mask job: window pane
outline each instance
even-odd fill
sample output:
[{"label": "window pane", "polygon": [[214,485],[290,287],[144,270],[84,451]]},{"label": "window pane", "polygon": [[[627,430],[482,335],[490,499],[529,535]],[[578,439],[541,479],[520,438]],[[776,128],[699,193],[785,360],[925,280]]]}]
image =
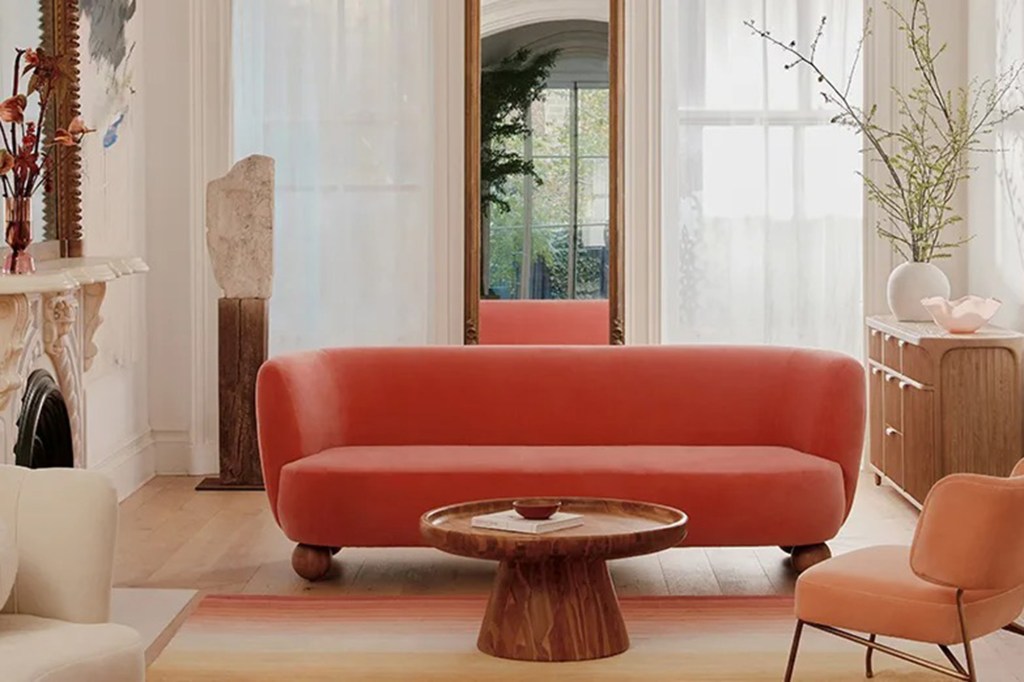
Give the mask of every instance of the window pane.
[{"label": "window pane", "polygon": [[492,204],[489,209],[490,213],[487,217],[491,225],[502,226],[520,226],[525,224],[525,209],[523,193],[524,179],[520,178],[510,178],[506,186],[506,194],[502,197],[508,204],[509,211],[504,211],[501,206]]},{"label": "window pane", "polygon": [[608,90],[604,88],[580,88],[578,92],[578,153],[582,156],[607,156],[609,152],[610,137],[609,118],[609,101]]},{"label": "window pane", "polygon": [[541,100],[531,106],[531,117],[533,150],[534,156],[560,156],[569,154],[570,140],[571,105],[571,89],[549,89]]},{"label": "window pane", "polygon": [[608,279],[609,257],[607,245],[607,225],[591,225],[579,227],[577,241],[576,268],[576,282],[575,299],[602,299],[608,297]]},{"label": "window pane", "polygon": [[568,157],[535,159],[535,168],[544,184],[534,188],[533,194],[532,223],[536,225],[547,225],[568,224],[571,219],[571,198],[570,161]]},{"label": "window pane", "polygon": [[584,158],[579,160],[577,221],[581,223],[603,223],[608,221],[610,208],[609,187],[609,163],[607,158]]},{"label": "window pane", "polygon": [[568,297],[569,236],[571,231],[567,224],[559,227],[536,228],[532,229],[532,252],[531,279],[529,283],[530,299],[564,299]]},{"label": "window pane", "polygon": [[510,299],[519,298],[521,269],[523,250],[523,226],[492,228],[489,235],[488,248],[489,279],[487,291],[481,292],[485,298],[495,298]]},{"label": "window pane", "polygon": [[768,215],[772,218],[789,219],[793,214],[793,161],[792,146],[793,132],[790,127],[736,126],[718,126],[698,127],[689,127],[685,140],[698,133],[701,137],[701,177],[703,196],[703,215],[711,217],[748,217]]},{"label": "window pane", "polygon": [[[806,218],[842,217],[860,220],[863,209],[863,183],[857,172],[860,168],[861,137],[845,127],[823,125],[805,128],[804,156],[805,192],[803,207]],[[845,164],[837,165],[836,159],[848,160]]]}]

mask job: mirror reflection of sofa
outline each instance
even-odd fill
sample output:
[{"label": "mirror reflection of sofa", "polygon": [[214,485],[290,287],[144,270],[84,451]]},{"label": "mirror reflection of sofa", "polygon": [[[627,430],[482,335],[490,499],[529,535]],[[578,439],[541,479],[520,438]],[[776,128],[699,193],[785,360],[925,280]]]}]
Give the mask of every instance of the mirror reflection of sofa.
[{"label": "mirror reflection of sofa", "polygon": [[610,336],[609,325],[609,304],[607,300],[500,300],[484,299],[479,302],[479,315],[480,319],[479,340],[480,345],[608,345]]}]

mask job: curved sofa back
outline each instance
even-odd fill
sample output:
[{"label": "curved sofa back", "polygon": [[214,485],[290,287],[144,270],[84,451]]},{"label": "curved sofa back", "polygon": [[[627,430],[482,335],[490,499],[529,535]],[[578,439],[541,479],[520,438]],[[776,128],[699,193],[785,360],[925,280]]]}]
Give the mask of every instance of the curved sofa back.
[{"label": "curved sofa back", "polygon": [[275,504],[279,469],[289,462],[334,446],[354,445],[783,445],[836,461],[843,469],[851,501],[864,440],[865,384],[862,366],[850,357],[830,352],[773,347],[636,346],[632,347],[439,347],[331,349],[275,358],[261,368],[257,390],[257,411],[261,453],[268,492]]}]

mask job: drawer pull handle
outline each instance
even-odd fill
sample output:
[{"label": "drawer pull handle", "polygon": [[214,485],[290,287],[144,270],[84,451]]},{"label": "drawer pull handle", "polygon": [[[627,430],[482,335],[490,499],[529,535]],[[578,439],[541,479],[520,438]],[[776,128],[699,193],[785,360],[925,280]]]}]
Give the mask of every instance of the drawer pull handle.
[{"label": "drawer pull handle", "polygon": [[906,390],[910,385],[909,383],[905,381],[900,381],[899,386],[900,390]]},{"label": "drawer pull handle", "polygon": [[895,429],[891,427],[887,427],[885,430],[885,435],[889,437],[897,436],[899,432]]},{"label": "drawer pull handle", "polygon": [[887,334],[883,337],[886,342],[891,341],[893,335]]},{"label": "drawer pull handle", "polygon": [[885,378],[885,382],[890,382],[894,381],[896,377],[894,375],[888,374],[887,374]]},{"label": "drawer pull handle", "polygon": [[871,374],[876,376],[881,373],[881,370],[877,367],[872,367],[871,370]]},{"label": "drawer pull handle", "polygon": [[870,336],[873,337],[877,337],[879,333],[879,331],[875,329],[871,329],[870,332]]},{"label": "drawer pull handle", "polygon": [[906,344],[906,341],[901,339],[898,343],[898,347],[902,349]]}]

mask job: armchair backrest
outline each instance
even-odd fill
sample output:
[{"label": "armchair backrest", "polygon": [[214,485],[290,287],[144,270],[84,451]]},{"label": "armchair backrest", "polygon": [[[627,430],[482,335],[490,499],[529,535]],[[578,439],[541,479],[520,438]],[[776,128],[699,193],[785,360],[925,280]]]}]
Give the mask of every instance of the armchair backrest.
[{"label": "armchair backrest", "polygon": [[956,474],[945,477],[934,486],[927,497],[917,527],[911,552],[911,567],[917,575],[932,582],[965,589],[1008,590],[1024,584],[1024,474],[1024,460],[1014,470],[1018,475],[1004,478],[967,474]]},{"label": "armchair backrest", "polygon": [[11,596],[1,611],[82,623],[101,623],[109,620],[111,586],[118,511],[116,493],[109,479],[97,473],[70,469],[48,469],[36,470],[0,465],[0,520],[15,535],[19,561],[16,581]]}]

